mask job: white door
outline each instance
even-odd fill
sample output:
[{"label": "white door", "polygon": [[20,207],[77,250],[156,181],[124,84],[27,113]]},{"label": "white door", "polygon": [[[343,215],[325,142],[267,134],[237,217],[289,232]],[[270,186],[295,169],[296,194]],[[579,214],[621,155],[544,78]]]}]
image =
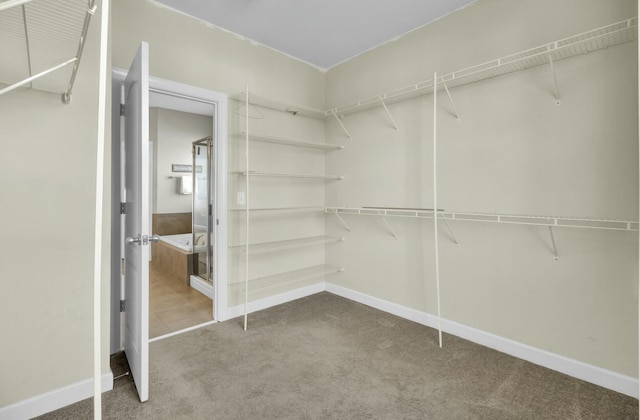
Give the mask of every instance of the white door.
[{"label": "white door", "polygon": [[125,352],[141,402],[148,400],[148,390],[149,346],[148,342],[149,314],[149,261],[150,249],[149,240],[150,234],[149,211],[150,207],[149,182],[149,97],[148,44],[142,42],[125,80],[125,147],[125,245]]}]

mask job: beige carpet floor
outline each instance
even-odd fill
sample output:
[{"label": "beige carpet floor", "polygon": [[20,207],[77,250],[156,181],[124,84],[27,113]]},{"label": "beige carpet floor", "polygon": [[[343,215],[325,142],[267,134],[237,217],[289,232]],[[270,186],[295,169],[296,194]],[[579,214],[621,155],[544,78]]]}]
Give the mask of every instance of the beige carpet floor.
[{"label": "beige carpet floor", "polygon": [[[238,318],[150,343],[150,400],[140,404],[130,376],[117,379],[113,390],[103,395],[103,418],[108,419],[520,419],[638,419],[638,401],[634,399],[446,334],[443,349],[437,346],[437,331],[328,293],[321,293],[250,315],[249,331],[243,331]],[[91,419],[93,414],[90,399],[41,417],[45,419]],[[121,355],[113,358],[115,376],[127,367]]]}]

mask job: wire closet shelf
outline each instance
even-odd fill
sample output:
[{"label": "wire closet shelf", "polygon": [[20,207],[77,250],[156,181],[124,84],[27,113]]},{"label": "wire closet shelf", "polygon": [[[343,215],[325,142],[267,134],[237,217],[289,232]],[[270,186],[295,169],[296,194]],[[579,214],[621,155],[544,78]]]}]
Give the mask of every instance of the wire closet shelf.
[{"label": "wire closet shelf", "polygon": [[435,84],[437,90],[456,87],[547,64],[552,64],[557,61],[632,41],[637,38],[638,17],[622,21],[556,41],[545,44],[440,76],[436,83],[431,79],[355,102],[331,108],[325,111],[325,116],[342,116],[402,101],[416,97],[433,93]]},{"label": "wire closet shelf", "polygon": [[[483,222],[555,227],[578,228],[626,231],[639,231],[639,221],[615,219],[578,217],[523,215],[488,213],[457,212],[438,209],[437,213],[439,218],[449,221]],[[433,219],[434,209],[415,209],[358,207],[326,207],[326,213],[341,215],[356,215],[394,217],[425,219]]]},{"label": "wire closet shelf", "polygon": [[62,94],[62,100],[69,104],[91,19],[97,8],[95,0],[5,0],[0,3],[0,37],[4,46],[0,51],[0,82],[3,86],[0,90],[0,96],[20,87],[28,87],[33,89]]}]

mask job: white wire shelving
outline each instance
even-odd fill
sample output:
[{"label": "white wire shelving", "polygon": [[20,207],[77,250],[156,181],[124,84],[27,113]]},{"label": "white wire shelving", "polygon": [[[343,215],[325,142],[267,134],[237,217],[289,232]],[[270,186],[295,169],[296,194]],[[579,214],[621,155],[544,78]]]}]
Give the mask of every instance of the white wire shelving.
[{"label": "white wire shelving", "polygon": [[240,174],[244,176],[250,175],[248,176],[253,177],[267,177],[290,178],[312,179],[319,180],[343,180],[345,176],[339,175],[318,174],[302,173],[289,173],[273,172],[251,171],[244,171]]},{"label": "white wire shelving", "polygon": [[321,120],[325,120],[325,111],[306,106],[294,104],[290,104],[262,96],[251,93],[242,92],[231,97],[231,99],[242,102],[246,102],[248,95],[248,104],[250,105],[288,113],[294,116],[301,116]]},{"label": "white wire shelving", "polygon": [[0,95],[7,93],[19,87],[26,87],[61,94],[64,102],[69,103],[83,51],[90,22],[97,8],[94,0],[6,0],[0,3],[0,37],[2,44],[0,51],[0,83],[7,85],[0,90]]},{"label": "white wire shelving", "polygon": [[[339,150],[344,148],[344,146],[335,144],[302,140],[256,133],[250,132],[248,135],[249,141],[265,142],[269,143],[308,148],[328,151],[333,150]],[[248,134],[244,132],[240,132],[232,137],[244,140]]]},{"label": "white wire shelving", "polygon": [[324,112],[326,117],[334,116],[340,117],[377,107],[381,107],[416,97],[433,93],[435,85],[438,90],[451,88],[547,64],[553,69],[554,62],[635,40],[637,37],[638,17],[625,20],[586,32],[509,55],[491,60],[487,62],[439,76],[436,83],[431,79],[423,81],[398,89],[377,95],[369,98],[330,108]]},{"label": "white wire shelving", "polygon": [[250,255],[276,252],[306,247],[340,242],[344,240],[343,237],[324,235],[320,235],[314,236],[286,240],[276,241],[257,243],[253,243],[248,245],[244,244],[232,246],[231,249],[238,249],[246,252],[247,247]]},{"label": "white wire shelving", "polygon": [[[277,207],[275,208],[252,208],[248,209],[252,216],[262,215],[279,214],[311,213],[325,213],[325,207]],[[230,211],[239,212],[245,212],[248,210],[244,208],[235,208]]]},{"label": "white wire shelving", "polygon": [[[597,218],[525,215],[480,213],[470,212],[455,212],[438,209],[437,213],[439,218],[449,221],[481,222],[552,227],[577,228],[625,231],[639,231],[639,222],[632,220]],[[329,214],[348,215],[356,215],[394,217],[425,219],[433,219],[434,209],[403,208],[345,207],[327,207],[325,211]]]},{"label": "white wire shelving", "polygon": [[[332,274],[336,274],[344,271],[344,268],[323,264],[296,270],[285,272],[263,277],[254,278],[249,280],[249,293],[277,286],[280,286],[303,281]],[[229,283],[232,286],[244,285],[246,281],[237,281]]]}]

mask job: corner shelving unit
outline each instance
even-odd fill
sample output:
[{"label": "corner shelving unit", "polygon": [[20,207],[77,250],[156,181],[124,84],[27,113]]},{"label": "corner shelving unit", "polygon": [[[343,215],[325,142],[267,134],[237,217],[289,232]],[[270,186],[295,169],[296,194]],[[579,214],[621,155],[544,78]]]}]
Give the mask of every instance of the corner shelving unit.
[{"label": "corner shelving unit", "polygon": [[323,152],[328,152],[343,149],[342,145],[324,143],[254,132],[250,130],[249,123],[251,107],[261,116],[263,116],[258,107],[287,113],[291,115],[321,120],[325,120],[325,112],[297,105],[289,105],[253,94],[247,89],[234,99],[244,102],[244,110],[245,126],[243,131],[233,136],[238,139],[244,139],[246,166],[239,174],[245,177],[246,200],[244,209],[234,209],[245,212],[245,243],[230,248],[244,251],[245,273],[244,282],[235,282],[231,285],[244,284],[244,328],[247,330],[248,297],[251,292],[340,272],[343,268],[319,265],[253,279],[249,278],[250,255],[261,254],[341,242],[344,238],[322,235],[259,243],[250,243],[250,221],[253,215],[279,215],[295,213],[325,213],[325,207],[254,208],[250,207],[250,178],[257,177],[303,179],[313,181],[342,181],[343,176],[326,174],[260,171],[252,170],[250,164],[250,144],[254,142],[268,143],[273,145],[311,149]]},{"label": "corner shelving unit", "polygon": [[69,103],[83,51],[91,18],[96,10],[95,0],[6,0],[0,3],[0,31],[5,45],[0,50],[0,83],[8,85],[0,90],[1,95],[23,86],[35,89],[62,94],[63,102]]}]

